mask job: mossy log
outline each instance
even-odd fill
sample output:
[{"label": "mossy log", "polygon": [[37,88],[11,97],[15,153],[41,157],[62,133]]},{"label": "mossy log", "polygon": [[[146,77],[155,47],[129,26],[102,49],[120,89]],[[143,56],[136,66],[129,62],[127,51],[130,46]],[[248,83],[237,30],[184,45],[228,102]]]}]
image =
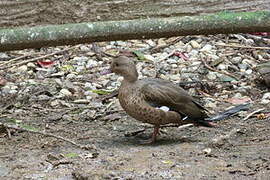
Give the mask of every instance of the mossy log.
[{"label": "mossy log", "polygon": [[54,25],[35,27],[30,27],[0,30],[0,51],[15,50],[29,48],[39,48],[41,47],[74,44],[104,41],[155,38],[189,35],[229,33],[241,33],[265,31],[270,32],[270,11],[258,11],[256,12],[246,12],[236,13],[224,12],[202,16],[187,16],[181,17],[159,18],[132,20],[83,23],[59,25]]}]

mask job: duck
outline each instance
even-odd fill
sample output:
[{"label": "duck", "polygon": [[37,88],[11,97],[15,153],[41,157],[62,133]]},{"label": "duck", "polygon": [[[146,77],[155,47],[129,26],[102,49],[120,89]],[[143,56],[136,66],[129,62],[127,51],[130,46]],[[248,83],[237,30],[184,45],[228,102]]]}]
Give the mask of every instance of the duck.
[{"label": "duck", "polygon": [[121,107],[125,110],[127,114],[135,119],[144,123],[152,124],[154,128],[151,138],[140,143],[145,144],[153,143],[156,141],[161,125],[172,124],[182,125],[191,123],[197,126],[213,127],[217,124],[204,120],[208,117],[206,109],[200,104],[182,88],[170,81],[157,78],[148,78],[138,79],[138,72],[134,60],[125,56],[120,56],[115,58],[111,61],[110,68],[111,72],[123,77],[118,92],[118,97]]}]

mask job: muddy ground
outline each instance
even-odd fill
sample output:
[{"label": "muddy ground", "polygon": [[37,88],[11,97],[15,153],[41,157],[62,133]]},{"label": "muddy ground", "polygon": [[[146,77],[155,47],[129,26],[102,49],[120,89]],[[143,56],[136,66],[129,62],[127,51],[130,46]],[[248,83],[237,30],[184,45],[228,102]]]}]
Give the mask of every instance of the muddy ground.
[{"label": "muddy ground", "polygon": [[[269,118],[260,120],[253,117],[247,120],[235,116],[227,120],[219,122],[217,128],[191,127],[181,129],[174,127],[164,128],[157,143],[152,145],[139,145],[138,141],[143,138],[147,138],[150,134],[150,127],[145,133],[131,137],[125,137],[125,133],[143,129],[144,125],[127,116],[124,112],[120,112],[121,118],[113,121],[105,121],[100,118],[93,120],[80,118],[76,120],[64,120],[63,118],[50,120],[50,117],[66,113],[67,109],[25,109],[13,114],[17,118],[48,133],[59,135],[67,139],[72,140],[81,145],[89,145],[88,151],[81,149],[61,140],[27,132],[22,132],[10,129],[11,133],[11,139],[2,133],[0,140],[0,157],[1,161],[0,168],[1,179],[97,179],[222,179],[258,179],[267,180],[270,176],[270,125]],[[216,143],[214,139],[229,135]],[[261,108],[255,104],[250,111]],[[222,103],[219,108],[223,108]]]}]

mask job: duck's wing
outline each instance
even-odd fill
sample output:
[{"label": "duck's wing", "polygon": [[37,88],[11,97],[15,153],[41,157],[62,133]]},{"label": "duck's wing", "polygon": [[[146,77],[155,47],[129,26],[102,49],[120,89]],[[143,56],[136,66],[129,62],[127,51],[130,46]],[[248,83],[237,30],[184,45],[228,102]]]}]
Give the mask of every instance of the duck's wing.
[{"label": "duck's wing", "polygon": [[205,114],[205,109],[190,96],[185,90],[178,86],[168,81],[157,79],[147,79],[143,80],[143,86],[141,87],[141,91],[144,96],[145,100],[151,105],[157,107],[166,106],[171,110],[176,111],[188,117],[193,119],[197,119],[207,117],[206,112]]}]

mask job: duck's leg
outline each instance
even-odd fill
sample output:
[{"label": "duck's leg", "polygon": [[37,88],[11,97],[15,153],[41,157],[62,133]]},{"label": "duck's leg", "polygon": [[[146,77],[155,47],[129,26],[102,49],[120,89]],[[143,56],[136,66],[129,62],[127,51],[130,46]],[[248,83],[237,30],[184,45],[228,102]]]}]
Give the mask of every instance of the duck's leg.
[{"label": "duck's leg", "polygon": [[150,144],[155,142],[158,134],[159,132],[160,125],[155,125],[154,128],[154,130],[150,139],[146,140],[142,140],[141,139],[140,144]]}]

